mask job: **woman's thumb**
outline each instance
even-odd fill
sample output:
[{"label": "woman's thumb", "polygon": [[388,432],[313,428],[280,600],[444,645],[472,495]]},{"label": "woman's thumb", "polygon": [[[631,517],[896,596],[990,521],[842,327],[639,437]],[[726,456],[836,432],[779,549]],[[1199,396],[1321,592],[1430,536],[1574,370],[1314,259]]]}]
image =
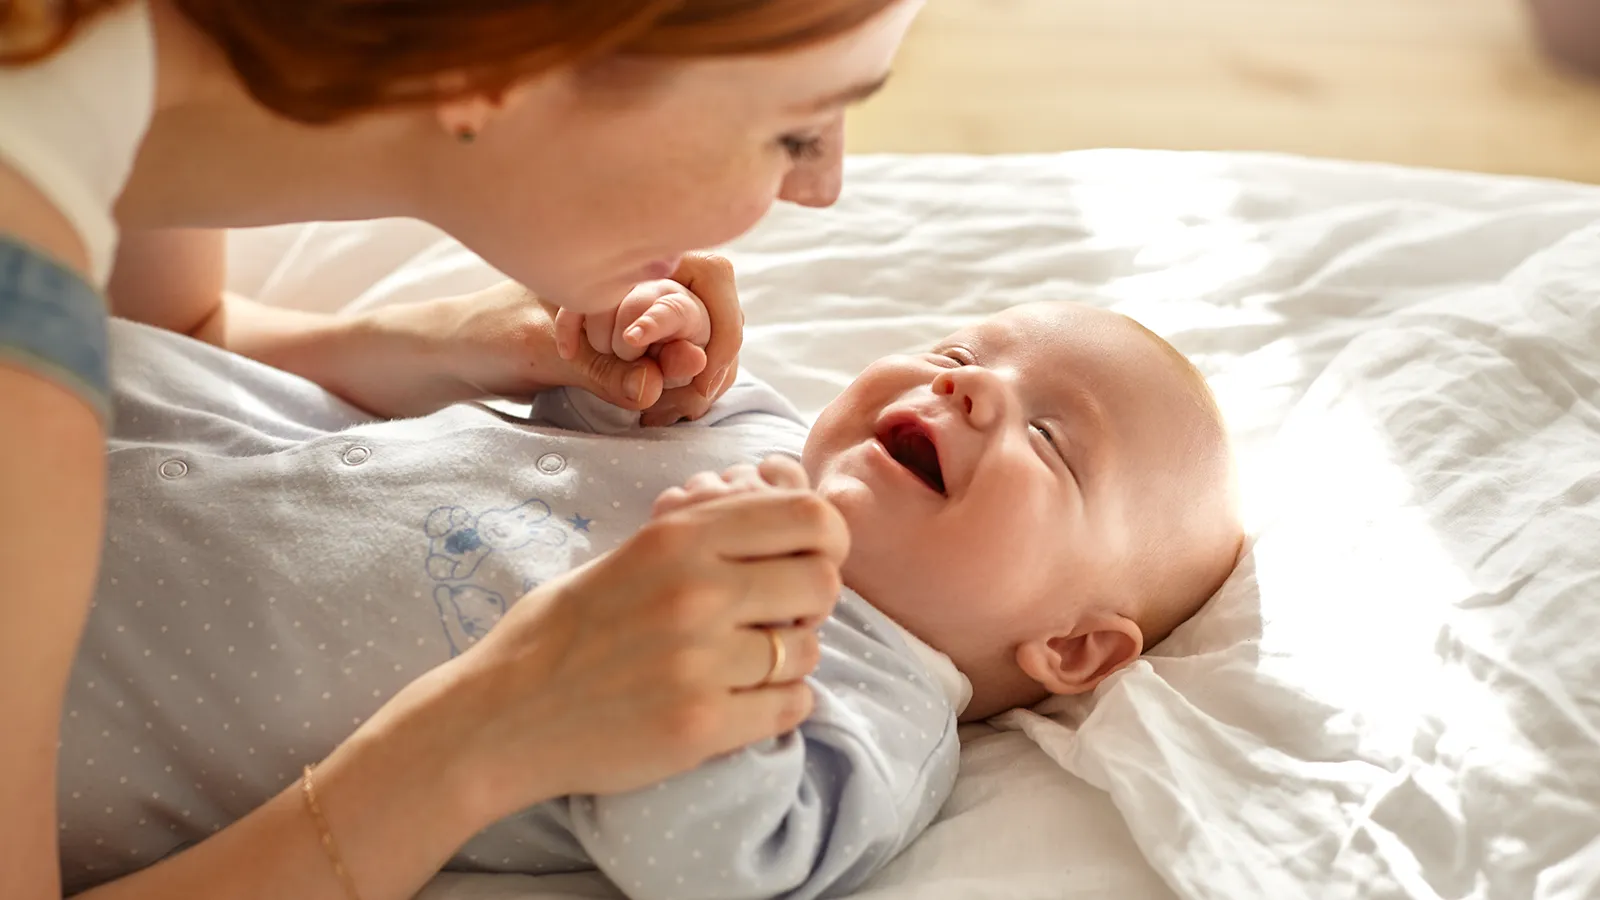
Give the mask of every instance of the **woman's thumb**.
[{"label": "woman's thumb", "polygon": [[663,390],[663,377],[658,364],[647,356],[631,362],[626,362],[611,354],[597,353],[585,343],[580,350],[581,368],[586,383],[580,386],[610,403],[630,410],[644,410],[654,405],[659,399]]}]

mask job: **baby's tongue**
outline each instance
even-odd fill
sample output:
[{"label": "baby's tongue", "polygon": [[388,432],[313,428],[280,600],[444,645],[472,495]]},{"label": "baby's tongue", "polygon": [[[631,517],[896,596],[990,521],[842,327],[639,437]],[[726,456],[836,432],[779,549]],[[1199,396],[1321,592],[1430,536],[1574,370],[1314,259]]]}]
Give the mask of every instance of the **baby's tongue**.
[{"label": "baby's tongue", "polygon": [[896,455],[901,463],[923,480],[936,491],[944,494],[945,488],[936,448],[932,442],[926,435],[919,432],[912,431],[897,436],[896,445]]}]

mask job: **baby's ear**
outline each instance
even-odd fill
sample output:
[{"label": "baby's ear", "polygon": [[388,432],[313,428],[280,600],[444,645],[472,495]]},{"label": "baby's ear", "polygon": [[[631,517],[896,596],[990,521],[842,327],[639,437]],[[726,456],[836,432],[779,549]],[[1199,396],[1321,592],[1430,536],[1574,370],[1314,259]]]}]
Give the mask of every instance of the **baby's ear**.
[{"label": "baby's ear", "polygon": [[1053,694],[1078,694],[1090,691],[1111,674],[1136,659],[1142,651],[1142,634],[1137,624],[1120,614],[1084,618],[1071,633],[1042,636],[1021,644],[1017,650],[1017,663],[1027,675]]}]

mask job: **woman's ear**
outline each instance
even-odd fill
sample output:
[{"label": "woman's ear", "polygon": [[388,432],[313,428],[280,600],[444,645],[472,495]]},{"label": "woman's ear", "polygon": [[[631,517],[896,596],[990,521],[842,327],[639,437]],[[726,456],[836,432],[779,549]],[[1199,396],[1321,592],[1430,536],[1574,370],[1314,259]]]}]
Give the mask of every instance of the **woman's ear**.
[{"label": "woman's ear", "polygon": [[1042,636],[1021,644],[1016,651],[1016,662],[1027,675],[1052,694],[1077,694],[1091,691],[1106,677],[1136,659],[1142,651],[1142,633],[1137,624],[1120,615],[1084,619],[1072,633]]},{"label": "woman's ear", "polygon": [[441,128],[450,136],[463,143],[472,143],[485,130],[502,107],[503,100],[479,94],[474,94],[436,104],[436,115]]}]

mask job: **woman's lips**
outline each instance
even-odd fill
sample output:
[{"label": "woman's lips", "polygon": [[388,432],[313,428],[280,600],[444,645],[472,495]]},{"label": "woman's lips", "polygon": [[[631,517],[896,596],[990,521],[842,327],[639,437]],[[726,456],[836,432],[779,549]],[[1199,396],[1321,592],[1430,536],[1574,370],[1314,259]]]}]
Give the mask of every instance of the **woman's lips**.
[{"label": "woman's lips", "polygon": [[681,257],[669,259],[655,260],[641,267],[639,271],[639,281],[651,281],[669,278],[676,272],[681,261]]}]

